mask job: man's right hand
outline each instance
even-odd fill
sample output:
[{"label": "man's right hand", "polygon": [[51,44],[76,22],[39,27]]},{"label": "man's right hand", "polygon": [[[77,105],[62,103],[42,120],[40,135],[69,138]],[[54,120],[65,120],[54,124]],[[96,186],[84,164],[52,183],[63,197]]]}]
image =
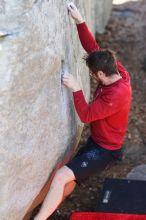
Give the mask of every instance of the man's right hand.
[{"label": "man's right hand", "polygon": [[69,74],[64,75],[62,77],[62,81],[64,85],[71,89],[72,89],[73,93],[74,92],[81,90],[81,88],[77,81],[76,80],[73,76],[74,75]]},{"label": "man's right hand", "polygon": [[71,2],[67,4],[67,7],[73,19],[75,20],[76,24],[79,24],[84,22],[84,20],[81,15],[79,11],[73,2]]}]

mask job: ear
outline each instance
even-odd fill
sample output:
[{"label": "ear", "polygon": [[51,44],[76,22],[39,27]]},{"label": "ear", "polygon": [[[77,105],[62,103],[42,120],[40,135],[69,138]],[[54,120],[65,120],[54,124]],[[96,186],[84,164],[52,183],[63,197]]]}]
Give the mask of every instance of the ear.
[{"label": "ear", "polygon": [[104,71],[99,71],[98,70],[97,75],[99,78],[102,78],[106,75],[102,72]]}]

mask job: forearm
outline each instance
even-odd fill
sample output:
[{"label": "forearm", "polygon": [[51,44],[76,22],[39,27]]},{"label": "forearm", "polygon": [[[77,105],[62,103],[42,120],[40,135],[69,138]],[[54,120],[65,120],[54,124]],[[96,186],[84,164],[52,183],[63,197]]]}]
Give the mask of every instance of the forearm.
[{"label": "forearm", "polygon": [[[117,100],[117,96],[114,97],[113,94],[111,94],[109,95],[108,93],[103,96],[98,98],[91,103],[89,105],[86,101],[82,90],[78,91],[73,93],[74,101],[75,108],[80,119],[83,123],[90,123],[94,121],[103,119],[119,111],[120,108],[121,110],[121,102],[119,105],[119,100]],[[109,107],[112,101],[113,103],[113,107],[111,108]]]},{"label": "forearm", "polygon": [[85,22],[84,20],[83,22],[76,24],[79,37],[81,43],[83,48],[84,48],[87,53],[92,53],[90,52],[98,51],[100,50],[100,46],[99,46],[94,37],[90,31],[86,23]]},{"label": "forearm", "polygon": [[91,32],[89,30],[85,22],[85,20],[84,20],[76,6],[75,6],[73,2],[70,2],[68,5],[68,9],[73,19],[75,20],[77,27],[80,40],[83,47],[86,51],[88,53],[90,53],[94,51],[98,51],[100,48]]}]

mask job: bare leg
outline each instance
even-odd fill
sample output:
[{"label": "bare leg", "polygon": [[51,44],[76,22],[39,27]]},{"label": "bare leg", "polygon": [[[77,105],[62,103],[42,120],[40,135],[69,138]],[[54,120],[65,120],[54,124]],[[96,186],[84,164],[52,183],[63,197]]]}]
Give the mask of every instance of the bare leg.
[{"label": "bare leg", "polygon": [[63,196],[62,202],[63,201],[64,201],[66,197],[68,197],[73,191],[76,185],[76,182],[74,181],[72,181],[68,183],[65,185]]},{"label": "bare leg", "polygon": [[63,196],[63,197],[60,203],[56,209],[60,208],[59,207],[62,203],[73,191],[75,189],[76,183],[75,181],[72,181],[68,183],[65,185]]},{"label": "bare leg", "polygon": [[61,203],[63,199],[63,195],[65,198],[69,193],[69,187],[71,192],[71,186],[70,188],[68,184],[66,189],[64,192],[65,186],[66,184],[75,180],[75,177],[71,169],[70,169],[66,166],[64,166],[57,171],[53,179],[48,193],[45,199],[39,212],[35,218],[33,219],[36,220],[46,220],[56,209]]}]

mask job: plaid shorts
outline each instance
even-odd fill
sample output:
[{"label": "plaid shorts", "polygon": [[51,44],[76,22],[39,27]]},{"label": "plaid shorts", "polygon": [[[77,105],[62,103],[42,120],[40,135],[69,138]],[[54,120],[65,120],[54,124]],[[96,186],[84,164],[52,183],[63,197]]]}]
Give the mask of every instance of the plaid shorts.
[{"label": "plaid shorts", "polygon": [[75,176],[76,180],[75,180],[79,185],[85,181],[86,179],[103,170],[108,166],[113,164],[115,161],[119,161],[122,160],[122,153],[121,149],[119,150],[108,150],[103,148],[94,142],[92,138],[90,137],[89,137],[84,147],[81,148],[73,158],[71,161],[66,164],[65,165],[70,168],[73,172]]}]

